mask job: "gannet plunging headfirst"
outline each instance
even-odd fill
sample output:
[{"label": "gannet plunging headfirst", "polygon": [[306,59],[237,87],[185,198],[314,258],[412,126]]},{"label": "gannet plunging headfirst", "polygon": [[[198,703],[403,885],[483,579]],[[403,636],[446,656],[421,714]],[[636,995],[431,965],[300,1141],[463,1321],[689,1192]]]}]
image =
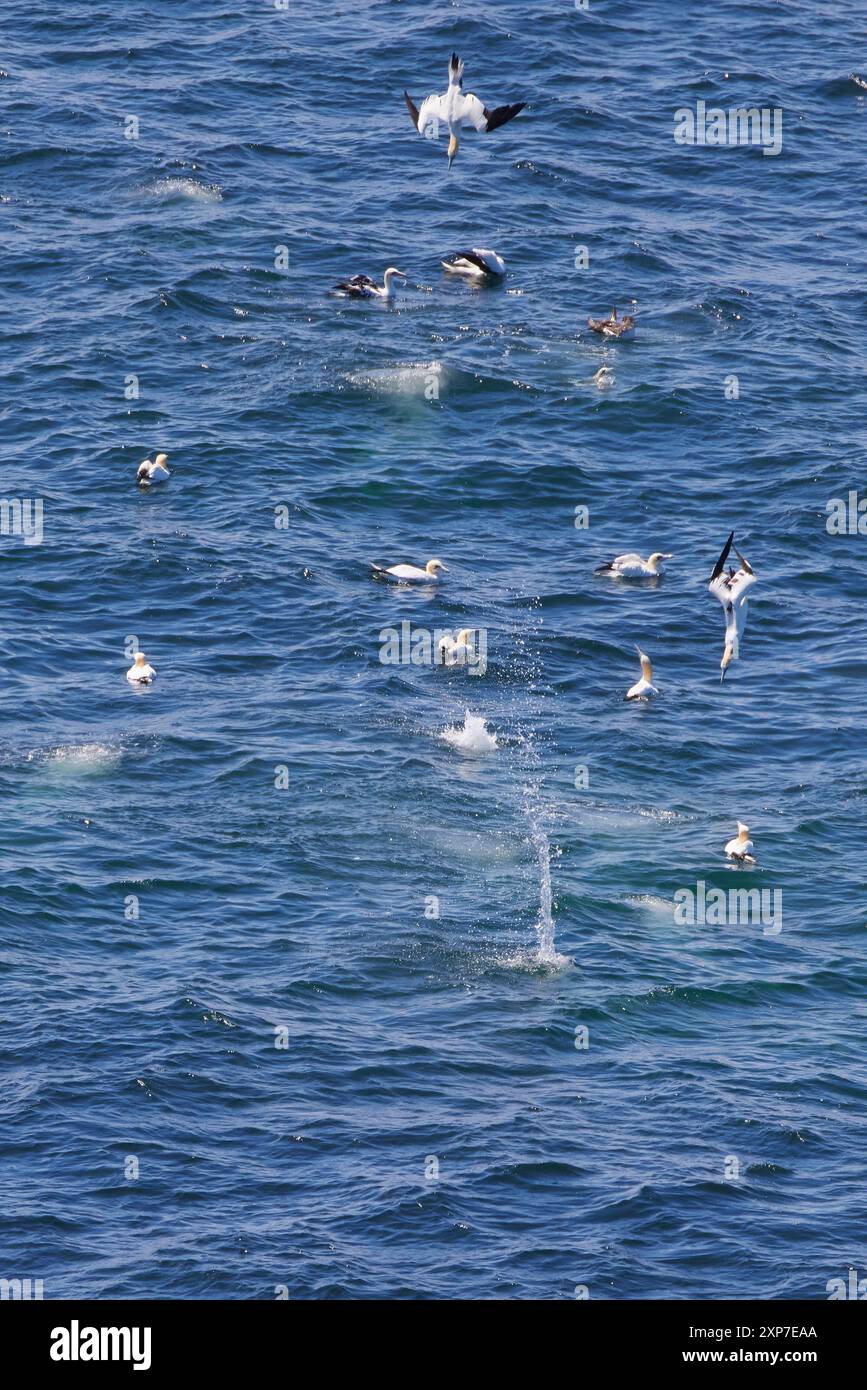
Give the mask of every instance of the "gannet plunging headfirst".
[{"label": "gannet plunging headfirst", "polygon": [[472,279],[480,280],[491,279],[500,279],[505,276],[506,269],[504,260],[493,249],[475,248],[455,253],[443,260],[441,264],[448,271]]},{"label": "gannet plunging headfirst", "polygon": [[407,278],[405,273],[393,267],[389,267],[384,271],[383,284],[379,285],[367,275],[359,274],[347,281],[341,282],[335,287],[334,293],[343,297],[358,298],[371,298],[390,299],[394,297],[395,290],[393,282],[395,278],[399,278],[406,282]]},{"label": "gannet plunging headfirst", "polygon": [[746,622],[749,590],[756,581],[756,575],[748,563],[735,547],[735,552],[740,562],[740,568],[736,571],[732,566],[726,574],[725,567],[733,543],[734,531],[729,537],[715,566],[708,586],[709,590],[725,608],[726,626],[724,651],[721,661],[721,683],[731,660],[739,660],[739,648]]},{"label": "gannet plunging headfirst", "polygon": [[653,552],[645,562],[638,554],[633,553],[623,554],[597,568],[595,572],[599,574],[606,573],[618,578],[646,578],[661,575],[663,571],[662,561],[673,558],[672,553]]},{"label": "gannet plunging headfirst", "polygon": [[140,651],[135,653],[133,666],[126,672],[128,681],[136,683],[146,684],[152,681],[156,673],[154,669],[147,662],[144,654]]},{"label": "gannet plunging headfirst", "polygon": [[743,862],[756,864],[756,860],[750,852],[753,848],[752,842],[749,838],[749,828],[741,822],[737,821],[738,836],[730,840],[725,847],[726,856]]},{"label": "gannet plunging headfirst", "polygon": [[446,125],[449,133],[448,164],[450,169],[458,149],[458,132],[466,121],[479,132],[490,132],[505,124],[520,112],[527,104],[523,102],[488,109],[477,96],[462,91],[464,64],[454,52],[449,63],[449,85],[446,93],[430,95],[418,109],[408,93],[404,93],[406,105],[416,130],[423,135],[431,131],[437,136],[440,121]]},{"label": "gannet plunging headfirst", "polygon": [[618,339],[631,337],[634,333],[635,323],[635,318],[634,314],[618,319],[616,306],[607,318],[594,319],[588,317],[588,325],[592,331],[600,333],[605,337]]},{"label": "gannet plunging headfirst", "polygon": [[139,466],[137,472],[137,480],[140,486],[145,487],[168,479],[171,475],[165,464],[167,457],[166,453],[158,453],[152,462],[148,456]]},{"label": "gannet plunging headfirst", "polygon": [[371,567],[376,574],[403,582],[415,582],[434,581],[438,580],[440,572],[447,572],[447,567],[438,559],[432,559],[427,562],[426,566],[422,568],[409,564],[400,564],[387,568],[375,564]]},{"label": "gannet plunging headfirst", "polygon": [[625,697],[627,700],[638,699],[649,699],[659,693],[657,688],[652,683],[652,666],[649,658],[636,644],[636,650],[639,655],[642,673],[642,678],[632,686]]}]

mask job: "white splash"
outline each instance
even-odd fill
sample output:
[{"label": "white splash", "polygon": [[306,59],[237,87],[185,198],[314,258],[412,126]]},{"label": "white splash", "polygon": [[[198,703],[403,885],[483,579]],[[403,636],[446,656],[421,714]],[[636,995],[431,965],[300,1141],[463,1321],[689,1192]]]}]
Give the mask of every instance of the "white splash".
[{"label": "white splash", "polygon": [[207,202],[222,202],[222,192],[218,185],[206,185],[192,178],[175,176],[159,179],[146,186],[142,191],[155,197],[167,199],[176,198]]},{"label": "white splash", "polygon": [[557,952],[554,945],[554,930],[550,843],[547,834],[530,812],[531,822],[530,840],[536,851],[539,868],[540,884],[540,904],[539,919],[535,925],[538,941],[538,946],[536,958],[538,964],[556,968],[560,968],[572,964],[571,959]]},{"label": "white splash", "polygon": [[443,383],[443,365],[439,360],[424,363],[407,364],[385,369],[374,369],[364,372],[348,374],[348,379],[352,385],[391,394],[424,395],[437,400]]},{"label": "white splash", "polygon": [[27,756],[27,761],[37,763],[46,775],[57,776],[72,776],[82,774],[94,774],[111,770],[121,761],[122,751],[119,747],[97,743],[87,743],[76,745],[61,745],[47,750],[32,752]]},{"label": "white splash", "polygon": [[472,755],[479,755],[495,751],[498,747],[496,736],[488,732],[485,719],[466,710],[463,727],[446,728],[440,736],[443,740],[462,752]]}]

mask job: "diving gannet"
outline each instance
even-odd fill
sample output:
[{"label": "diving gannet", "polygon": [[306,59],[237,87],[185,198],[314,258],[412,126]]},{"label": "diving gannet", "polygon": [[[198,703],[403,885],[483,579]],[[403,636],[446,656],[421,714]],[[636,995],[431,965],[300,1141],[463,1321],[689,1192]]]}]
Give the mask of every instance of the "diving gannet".
[{"label": "diving gannet", "polygon": [[749,837],[749,829],[744,823],[737,821],[738,836],[730,840],[725,847],[725,853],[727,857],[754,864],[757,862],[754,856],[750,852],[753,848],[753,844]]},{"label": "diving gannet", "polygon": [[146,684],[152,681],[156,673],[154,669],[146,661],[145,655],[140,651],[135,653],[134,664],[126,673],[128,681]]},{"label": "diving gannet", "polygon": [[442,260],[441,265],[449,272],[477,280],[504,278],[506,271],[505,262],[494,250],[474,247],[470,250],[455,253]]},{"label": "diving gannet", "polygon": [[645,562],[638,554],[632,553],[623,554],[595,569],[597,574],[609,574],[618,578],[642,578],[660,576],[663,571],[662,561],[673,558],[672,553],[653,552]]},{"label": "diving gannet", "polygon": [[450,169],[458,149],[458,132],[466,120],[479,132],[490,132],[505,124],[520,112],[527,104],[523,102],[488,109],[477,96],[462,91],[464,64],[453,51],[449,64],[449,85],[446,93],[430,95],[417,109],[408,92],[403,93],[412,122],[418,133],[424,135],[430,131],[438,137],[440,121],[446,125],[449,133],[448,154],[448,166]]},{"label": "diving gannet", "polygon": [[732,567],[725,573],[725,566],[733,543],[734,531],[729,537],[715,566],[708,586],[709,590],[725,608],[726,626],[724,651],[721,661],[721,683],[731,661],[739,659],[739,648],[746,622],[749,590],[757,578],[749,564],[735,547],[735,552],[740,562],[740,567],[737,571]]},{"label": "diving gannet", "polygon": [[627,700],[638,699],[648,699],[658,694],[658,689],[652,685],[652,667],[649,657],[636,646],[639,655],[642,673],[642,678],[632,686],[625,697]]},{"label": "diving gannet", "polygon": [[158,453],[153,462],[148,457],[139,466],[137,472],[137,480],[140,486],[145,487],[168,479],[171,475],[165,464],[167,457],[166,453]]},{"label": "diving gannet", "polygon": [[438,650],[441,664],[448,666],[462,665],[473,657],[472,629],[464,629],[458,633],[454,640],[448,633],[439,639]]},{"label": "diving gannet", "polygon": [[426,566],[422,568],[409,564],[400,564],[387,568],[374,564],[372,566],[374,573],[403,582],[418,582],[438,580],[440,572],[447,572],[447,567],[438,559],[432,559],[427,562]]},{"label": "diving gannet", "polygon": [[588,318],[588,325],[592,331],[600,333],[605,337],[619,339],[633,336],[635,325],[635,314],[627,315],[618,320],[617,309],[613,308],[610,317],[600,319]]},{"label": "diving gannet", "polygon": [[394,297],[395,290],[393,282],[396,277],[406,282],[407,278],[405,273],[393,267],[389,267],[384,271],[383,284],[379,285],[369,277],[362,274],[354,276],[350,280],[339,283],[335,288],[334,293],[343,297],[358,298],[371,298],[390,299]]}]

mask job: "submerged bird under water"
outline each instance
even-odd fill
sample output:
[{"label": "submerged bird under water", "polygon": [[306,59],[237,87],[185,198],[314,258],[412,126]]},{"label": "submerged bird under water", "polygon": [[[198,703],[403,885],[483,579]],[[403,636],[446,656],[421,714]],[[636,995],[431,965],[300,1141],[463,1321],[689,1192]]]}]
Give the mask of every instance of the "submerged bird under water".
[{"label": "submerged bird under water", "polygon": [[725,573],[726,562],[733,545],[734,531],[729,536],[715,566],[708,587],[710,592],[723,605],[726,619],[726,628],[724,650],[720,664],[722,681],[731,662],[740,658],[740,643],[746,624],[749,590],[758,579],[749,564],[735,546],[735,552],[740,562],[740,567],[737,571],[732,567]]},{"label": "submerged bird under water", "polygon": [[448,271],[472,279],[480,280],[489,279],[500,279],[505,276],[506,268],[504,260],[493,250],[475,247],[470,250],[461,251],[453,254],[442,260],[441,264]]},{"label": "submerged bird under water", "polygon": [[418,582],[438,580],[440,572],[447,572],[447,568],[441,560],[435,558],[428,561],[424,568],[409,564],[400,564],[386,568],[373,564],[372,568],[375,574],[403,582]]},{"label": "submerged bird under water", "polygon": [[382,285],[377,284],[373,279],[363,274],[357,275],[346,281],[340,283],[334,288],[334,293],[344,297],[369,299],[369,298],[392,299],[395,293],[394,280],[399,278],[406,284],[407,277],[405,273],[394,267],[390,267],[385,270]]},{"label": "submerged bird under water", "polygon": [[738,836],[730,840],[725,847],[726,856],[743,862],[756,864],[756,860],[752,854],[753,844],[749,837],[749,829],[744,823],[737,821]]},{"label": "submerged bird under water", "polygon": [[652,667],[649,657],[636,645],[636,650],[639,655],[642,673],[642,678],[632,686],[625,697],[627,700],[640,699],[648,699],[659,694],[658,690],[652,683]]},{"label": "submerged bird under water", "polygon": [[607,318],[588,318],[588,325],[592,331],[600,333],[605,337],[619,339],[633,336],[635,325],[635,314],[625,316],[618,319],[616,306]]},{"label": "submerged bird under water", "polygon": [[459,146],[458,134],[465,122],[469,122],[478,132],[491,132],[508,122],[526,106],[525,102],[504,105],[493,109],[488,109],[476,95],[463,92],[462,83],[464,64],[454,52],[449,63],[449,84],[446,93],[430,95],[418,109],[408,93],[404,93],[405,102],[415,129],[422,135],[438,135],[440,122],[446,126],[449,134],[448,153],[448,167],[451,168]]},{"label": "submerged bird under water", "polygon": [[137,472],[137,481],[140,486],[144,487],[167,480],[171,475],[165,464],[168,456],[164,453],[158,453],[153,462],[147,457],[139,466]]},{"label": "submerged bird under water", "polygon": [[620,578],[644,578],[660,576],[663,571],[662,561],[673,558],[672,553],[653,552],[645,562],[637,553],[628,553],[617,556],[614,560],[596,568],[596,574],[607,574]]}]

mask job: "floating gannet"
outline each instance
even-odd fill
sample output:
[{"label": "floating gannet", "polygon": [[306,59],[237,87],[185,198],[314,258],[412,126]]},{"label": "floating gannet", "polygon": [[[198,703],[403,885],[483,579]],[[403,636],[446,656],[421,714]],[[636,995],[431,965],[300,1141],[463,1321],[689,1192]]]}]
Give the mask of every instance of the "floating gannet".
[{"label": "floating gannet", "polygon": [[642,673],[642,678],[627,691],[626,699],[648,699],[658,694],[658,689],[652,685],[652,667],[649,657],[636,646],[636,650],[639,655]]},{"label": "floating gannet", "polygon": [[127,679],[132,682],[146,684],[152,681],[156,673],[153,667],[148,664],[144,654],[140,651],[135,653],[133,666],[127,672]]},{"label": "floating gannet", "polygon": [[494,250],[474,247],[470,250],[455,253],[440,262],[446,271],[469,278],[478,280],[502,278],[506,272],[505,262]]},{"label": "floating gannet", "polygon": [[605,337],[619,339],[632,336],[635,328],[635,318],[634,314],[618,319],[617,314],[617,309],[613,308],[610,317],[601,319],[588,318],[588,325],[592,331],[600,333]]},{"label": "floating gannet", "polygon": [[740,562],[740,567],[737,571],[731,566],[727,575],[724,570],[733,543],[734,531],[729,537],[715,566],[708,586],[709,590],[725,608],[726,626],[724,651],[721,661],[721,683],[731,661],[739,659],[739,648],[746,622],[749,590],[757,578],[749,564],[735,547],[735,552]]},{"label": "floating gannet", "polygon": [[653,552],[645,562],[638,554],[632,553],[623,554],[595,569],[597,574],[609,574],[618,578],[643,578],[659,576],[663,571],[662,561],[673,558],[672,553]]},{"label": "floating gannet", "polygon": [[165,465],[167,457],[166,453],[158,453],[153,462],[148,457],[139,466],[137,472],[137,480],[140,486],[146,487],[165,480],[171,476]]},{"label": "floating gannet", "polygon": [[448,164],[450,169],[456,155],[459,143],[457,134],[466,120],[479,132],[490,132],[505,124],[515,116],[526,106],[525,102],[501,106],[490,110],[473,94],[463,92],[462,83],[464,64],[453,51],[449,64],[449,85],[446,93],[429,95],[418,110],[406,90],[404,96],[413,125],[421,135],[431,131],[438,136],[440,122],[446,125],[449,133]]},{"label": "floating gannet", "polygon": [[595,385],[600,389],[605,389],[614,385],[615,377],[612,369],[606,365],[602,365],[594,375],[592,379]]},{"label": "floating gannet", "polygon": [[372,567],[375,573],[390,578],[405,582],[416,582],[438,580],[440,572],[447,572],[447,567],[438,559],[430,559],[424,568],[408,564],[400,564],[387,568],[374,564]]},{"label": "floating gannet", "polygon": [[861,87],[867,89],[867,80],[863,77],[854,73],[851,76],[851,80]]},{"label": "floating gannet", "polygon": [[743,862],[756,864],[756,860],[750,852],[753,848],[753,844],[749,837],[749,829],[744,823],[737,821],[738,836],[730,840],[725,847],[726,856]]},{"label": "floating gannet", "polygon": [[359,298],[373,298],[390,299],[394,297],[395,290],[393,284],[394,278],[399,278],[406,282],[407,278],[405,273],[393,267],[389,267],[384,271],[383,284],[379,285],[369,277],[362,274],[354,276],[350,280],[339,283],[335,288],[334,293],[344,297]]},{"label": "floating gannet", "polygon": [[463,629],[454,640],[449,634],[445,634],[440,639],[438,645],[438,651],[441,664],[448,666],[462,665],[474,656],[472,641],[472,629]]}]

